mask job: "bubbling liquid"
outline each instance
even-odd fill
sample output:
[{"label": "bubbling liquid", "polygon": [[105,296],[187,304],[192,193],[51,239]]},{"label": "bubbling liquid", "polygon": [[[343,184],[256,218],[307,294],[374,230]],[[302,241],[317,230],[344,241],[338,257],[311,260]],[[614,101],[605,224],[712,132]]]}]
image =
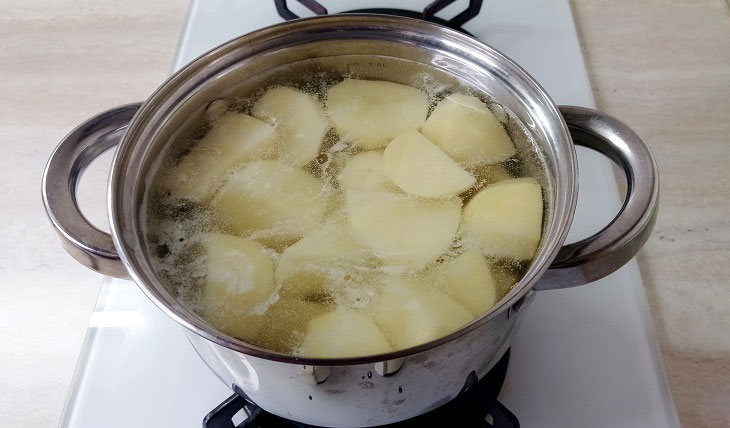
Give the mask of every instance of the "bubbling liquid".
[{"label": "bubbling liquid", "polygon": [[[361,104],[386,100],[391,89],[350,89],[338,97],[349,101],[335,105],[336,87],[357,80],[327,72],[316,72],[303,78],[270,86],[245,95],[212,101],[192,134],[172,141],[146,196],[145,234],[154,269],[168,289],[185,305],[221,331],[253,345],[278,352],[311,357],[361,356],[402,349],[444,336],[479,317],[511,290],[529,266],[538,244],[529,244],[532,256],[520,250],[491,248],[492,239],[522,243],[523,236],[500,235],[499,225],[506,215],[482,210],[513,194],[505,190],[482,192],[498,183],[515,183],[514,188],[544,181],[538,174],[532,182],[526,164],[541,164],[529,134],[514,114],[485,95],[467,87],[437,85],[425,74],[415,76],[409,89],[391,88],[404,94],[395,101],[418,106],[431,121],[438,106],[451,94],[461,94],[484,105],[518,150],[505,158],[489,162],[451,161],[444,144],[424,136],[427,128],[412,111],[399,111],[391,104],[388,122],[361,127],[357,120],[373,121],[381,113]],[[409,147],[428,147],[431,158],[416,149],[412,166],[402,155],[391,155],[388,145],[399,140],[407,155]],[[416,123],[407,132],[422,131],[416,136],[389,135],[381,141],[374,137],[409,121]],[[433,186],[446,189],[439,195],[428,194],[434,187],[422,185],[432,174],[439,175]],[[423,165],[448,165],[456,174],[441,174],[441,167],[434,167],[424,175]],[[537,243],[541,237],[543,201],[539,184],[539,217]],[[452,176],[469,184],[449,190]],[[436,124],[432,136],[449,127]],[[408,193],[411,187],[428,195]],[[520,210],[515,221],[526,221]]]}]

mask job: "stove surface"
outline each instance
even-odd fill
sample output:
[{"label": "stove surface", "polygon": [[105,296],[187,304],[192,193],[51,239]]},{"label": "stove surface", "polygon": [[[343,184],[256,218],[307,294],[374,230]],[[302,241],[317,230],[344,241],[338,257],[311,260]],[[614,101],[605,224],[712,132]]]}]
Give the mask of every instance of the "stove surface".
[{"label": "stove surface", "polygon": [[[633,261],[616,273],[591,285],[573,289],[536,293],[535,301],[520,324],[513,341],[509,369],[499,398],[519,419],[522,427],[673,427],[679,425],[663,372],[637,264]],[[61,427],[199,427],[204,416],[231,394],[197,356],[178,325],[152,304],[132,282],[105,278],[90,325],[61,423]],[[514,59],[536,78],[558,104],[595,106],[567,0],[485,0],[481,14],[464,26],[465,30]],[[281,21],[272,1],[197,0],[191,3],[172,70],[176,70],[209,49],[239,35]],[[579,148],[580,189],[577,213],[567,241],[579,240],[608,223],[621,206],[610,162],[589,150]],[[389,7],[392,1],[322,1],[332,13],[366,7]],[[464,8],[467,1],[459,0],[438,16],[452,16]],[[301,15],[311,15],[290,0],[292,10]],[[429,2],[408,2],[413,7],[423,7]]]}]

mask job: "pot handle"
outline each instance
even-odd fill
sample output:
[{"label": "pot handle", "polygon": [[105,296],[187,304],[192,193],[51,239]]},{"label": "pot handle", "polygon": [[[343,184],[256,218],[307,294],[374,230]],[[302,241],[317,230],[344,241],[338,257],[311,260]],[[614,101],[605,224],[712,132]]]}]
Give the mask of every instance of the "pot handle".
[{"label": "pot handle", "polygon": [[58,145],[51,156],[44,171],[42,190],[43,200],[47,214],[53,225],[64,249],[80,263],[97,272],[119,278],[129,278],[129,274],[122,263],[109,234],[100,230],[91,224],[80,211],[76,197],[77,184],[81,175],[93,160],[109,149],[119,144],[129,124],[142,103],[133,103],[114,108],[92,117],[71,131]]},{"label": "pot handle", "polygon": [[613,273],[633,258],[649,237],[657,216],[659,188],[659,179],[656,164],[648,148],[638,135],[625,124],[614,117],[591,109],[574,106],[559,106],[560,111],[570,131],[574,144],[591,148],[613,160],[624,172],[627,182],[627,194],[621,210],[609,224],[597,233],[583,240],[563,246],[555,259],[540,281],[535,286],[536,290],[569,288],[593,282]]}]

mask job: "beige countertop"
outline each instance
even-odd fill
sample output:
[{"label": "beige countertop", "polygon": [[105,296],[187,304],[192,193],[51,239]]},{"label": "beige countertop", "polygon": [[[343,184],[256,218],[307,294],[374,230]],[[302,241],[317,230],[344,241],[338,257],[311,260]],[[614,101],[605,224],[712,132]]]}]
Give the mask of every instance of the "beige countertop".
[{"label": "beige countertop", "polygon": [[[660,215],[653,236],[638,258],[670,384],[683,427],[730,427],[730,171],[730,6],[725,0],[660,0],[599,2],[591,0],[571,1],[598,107],[626,121],[645,139],[658,160],[662,182]],[[54,146],[72,127],[96,113],[117,105],[143,99],[166,78],[188,3],[170,0],[154,2],[97,0],[42,2],[7,0],[0,5],[0,96],[4,101],[0,106],[0,185],[2,189],[0,267],[0,421],[7,426],[56,426],[59,418],[100,283],[100,276],[81,267],[61,250],[43,211],[40,195],[41,171]],[[103,197],[109,156],[90,169],[81,187],[81,199],[95,223],[105,223]]]}]

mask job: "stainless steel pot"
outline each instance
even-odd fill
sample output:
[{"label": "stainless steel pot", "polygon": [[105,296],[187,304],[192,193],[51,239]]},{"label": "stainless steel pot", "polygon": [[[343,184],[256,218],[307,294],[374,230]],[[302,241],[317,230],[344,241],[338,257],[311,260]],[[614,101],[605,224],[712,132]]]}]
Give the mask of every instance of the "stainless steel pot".
[{"label": "stainless steel pot", "polygon": [[[569,106],[556,107],[544,90],[518,65],[495,50],[467,36],[441,26],[411,19],[372,15],[338,15],[287,22],[244,35],[206,53],[169,78],[146,102],[119,107],[98,115],[77,127],[61,142],[49,160],[44,176],[43,193],[46,209],[64,247],[79,262],[103,274],[133,279],[156,305],[182,325],[195,350],[221,380],[272,413],[310,424],[333,426],[369,426],[394,422],[420,414],[447,402],[459,392],[471,372],[483,376],[508,348],[515,326],[537,290],[564,288],[588,283],[610,274],[632,258],[649,236],[657,212],[658,178],[654,159],[638,136],[618,119],[589,109]],[[427,69],[437,85],[464,83],[483,91],[513,112],[528,128],[547,171],[543,185],[549,200],[542,246],[523,279],[488,313],[446,337],[409,349],[381,355],[340,359],[309,359],[280,354],[257,348],[221,333],[178,302],[152,271],[141,226],[145,193],[150,188],[151,172],[174,137],[214,99],[260,86],[281,75],[314,70],[356,73],[360,76],[406,82]],[[563,246],[575,210],[577,195],[577,169],[574,143],[590,147],[613,159],[625,172],[629,188],[622,210],[610,224],[586,240]],[[112,236],[93,227],[80,213],[74,194],[80,173],[100,153],[118,144],[112,167],[107,197]]]}]

